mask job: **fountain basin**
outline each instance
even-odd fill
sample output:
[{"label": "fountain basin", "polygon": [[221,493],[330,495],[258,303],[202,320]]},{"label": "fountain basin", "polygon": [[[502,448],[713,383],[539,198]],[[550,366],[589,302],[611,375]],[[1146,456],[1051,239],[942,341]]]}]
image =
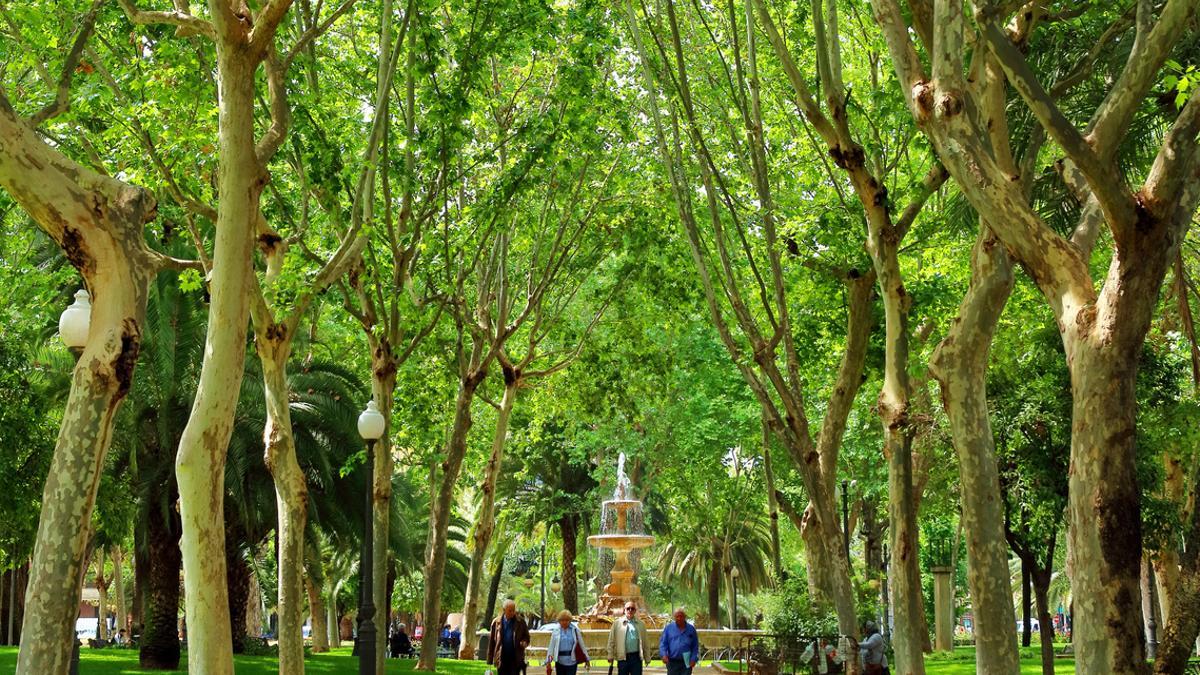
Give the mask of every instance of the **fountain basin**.
[{"label": "fountain basin", "polygon": [[602,507],[609,507],[618,510],[626,511],[642,505],[641,500],[631,499],[611,499],[602,502]]},{"label": "fountain basin", "polygon": [[589,545],[600,548],[608,548],[620,550],[630,550],[650,547],[654,542],[656,537],[649,535],[627,534],[600,534],[588,536]]}]

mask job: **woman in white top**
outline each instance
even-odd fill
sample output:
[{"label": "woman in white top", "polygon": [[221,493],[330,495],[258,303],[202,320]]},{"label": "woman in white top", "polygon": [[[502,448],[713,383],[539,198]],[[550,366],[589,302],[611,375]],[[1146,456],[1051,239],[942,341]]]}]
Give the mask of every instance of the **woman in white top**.
[{"label": "woman in white top", "polygon": [[568,610],[564,610],[558,614],[558,624],[552,628],[545,661],[547,675],[550,675],[553,663],[556,675],[576,675],[578,666],[581,662],[590,666],[590,659],[579,628],[572,624],[572,615]]}]

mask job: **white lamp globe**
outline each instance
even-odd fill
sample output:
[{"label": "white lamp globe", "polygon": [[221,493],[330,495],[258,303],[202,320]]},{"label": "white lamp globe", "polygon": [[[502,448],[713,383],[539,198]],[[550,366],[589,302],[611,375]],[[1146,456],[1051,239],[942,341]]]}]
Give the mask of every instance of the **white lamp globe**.
[{"label": "white lamp globe", "polygon": [[377,440],[382,437],[385,429],[385,421],[384,417],[378,409],[377,403],[372,399],[367,405],[366,409],[360,414],[357,424],[359,434],[365,440],[370,441]]},{"label": "white lamp globe", "polygon": [[91,310],[90,297],[86,289],[80,289],[75,294],[75,302],[63,311],[60,317],[59,326],[60,338],[68,348],[81,349],[86,345],[90,329],[90,316]]},{"label": "white lamp globe", "polygon": [[735,565],[732,568],[730,572],[732,578],[736,579],[740,577],[740,571],[739,567]]}]

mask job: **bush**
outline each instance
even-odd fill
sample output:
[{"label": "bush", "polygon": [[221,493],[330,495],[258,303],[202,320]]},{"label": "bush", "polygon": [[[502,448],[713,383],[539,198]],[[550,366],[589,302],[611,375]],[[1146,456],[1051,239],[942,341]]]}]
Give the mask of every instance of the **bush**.
[{"label": "bush", "polygon": [[814,604],[808,591],[806,580],[798,577],[791,577],[782,583],[776,591],[765,598],[763,604],[764,628],[771,633],[789,637],[828,635],[835,635],[839,633],[837,619],[831,606]]}]

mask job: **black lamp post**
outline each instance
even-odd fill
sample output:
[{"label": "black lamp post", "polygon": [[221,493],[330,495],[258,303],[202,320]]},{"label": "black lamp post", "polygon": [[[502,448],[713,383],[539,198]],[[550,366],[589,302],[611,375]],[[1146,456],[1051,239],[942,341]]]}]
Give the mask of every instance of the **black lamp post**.
[{"label": "black lamp post", "polygon": [[358,624],[359,675],[375,675],[376,629],[374,617],[376,610],[373,603],[373,485],[374,446],[385,430],[385,419],[378,409],[376,402],[372,400],[358,418],[358,430],[367,447],[366,470],[366,483],[364,491],[364,531],[360,565],[360,596]]},{"label": "black lamp post", "polygon": [[[90,315],[91,309],[89,293],[84,289],[80,289],[75,294],[75,302],[61,313],[59,323],[59,332],[61,340],[71,353],[77,364],[86,345],[90,329]],[[72,653],[68,671],[70,675],[79,675],[80,643],[77,635],[73,639]]]}]

